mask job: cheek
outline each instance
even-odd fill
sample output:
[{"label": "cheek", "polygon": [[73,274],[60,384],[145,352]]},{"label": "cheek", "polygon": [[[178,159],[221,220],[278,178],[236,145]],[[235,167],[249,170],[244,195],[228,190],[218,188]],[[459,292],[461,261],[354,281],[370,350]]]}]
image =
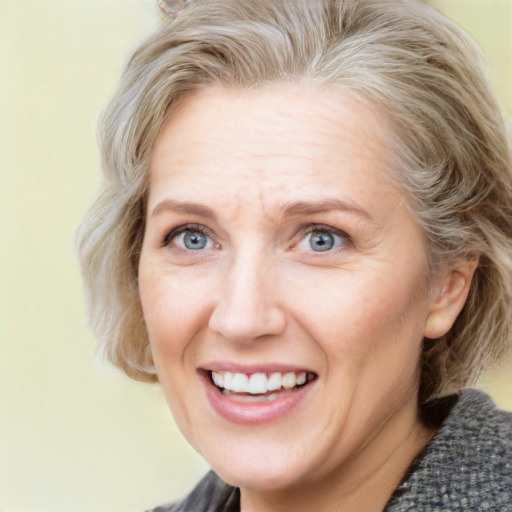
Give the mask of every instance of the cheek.
[{"label": "cheek", "polygon": [[166,275],[165,272],[156,270],[154,266],[141,267],[139,274],[139,292],[154,361],[161,386],[171,411],[179,427],[188,436],[192,425],[187,406],[187,395],[182,389],[191,389],[190,379],[195,377],[195,372],[186,372],[195,366],[190,359],[193,353],[190,349],[194,339],[201,327],[201,308],[197,298],[200,291],[193,285],[194,281],[187,284],[187,280],[181,280],[175,276]]},{"label": "cheek", "polygon": [[159,273],[158,269],[141,267],[139,275],[139,290],[143,312],[154,356],[158,366],[158,359],[165,354],[177,356],[200,327],[204,309],[204,290],[196,280],[181,279],[177,276],[167,274],[163,271]]},{"label": "cheek", "polygon": [[360,274],[346,274],[337,279],[331,279],[325,283],[316,281],[315,286],[308,287],[309,293],[304,290],[294,295],[303,299],[298,306],[296,316],[314,332],[315,339],[324,341],[324,350],[329,352],[329,357],[339,359],[340,364],[349,359],[362,365],[368,364],[374,352],[383,361],[394,355],[404,354],[410,350],[416,355],[418,347],[421,343],[424,318],[422,298],[415,298],[418,294],[416,288],[418,281],[394,279],[392,275],[385,277],[386,273],[368,271]]}]

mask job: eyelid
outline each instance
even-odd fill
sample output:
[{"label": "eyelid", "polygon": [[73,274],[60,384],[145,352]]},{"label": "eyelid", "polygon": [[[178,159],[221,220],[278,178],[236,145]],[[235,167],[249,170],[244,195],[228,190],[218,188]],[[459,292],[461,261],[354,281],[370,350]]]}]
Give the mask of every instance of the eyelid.
[{"label": "eyelid", "polygon": [[[210,229],[203,225],[194,223],[187,223],[175,227],[167,231],[162,240],[161,246],[166,247],[170,245],[173,239],[182,233],[188,230],[196,231],[208,237],[217,248],[219,245],[215,240],[215,234]],[[345,231],[326,224],[307,224],[299,228],[296,237],[300,237],[298,241],[294,246],[301,242],[308,234],[318,231],[329,233],[338,236],[346,242],[351,243],[352,239]]]},{"label": "eyelid", "polygon": [[315,231],[325,232],[337,235],[343,238],[350,239],[350,236],[344,231],[338,228],[324,224],[308,224],[301,228],[298,234],[302,236],[302,237]]},{"label": "eyelid", "polygon": [[[304,226],[299,230],[298,235],[300,238],[296,244],[293,244],[296,246],[303,241],[306,236],[316,231],[328,233],[337,236],[342,239],[343,243],[352,243],[351,237],[344,231],[338,228],[331,226],[323,224],[309,224]],[[334,252],[331,250],[324,253],[324,254]],[[322,254],[320,251],[318,254]]]},{"label": "eyelid", "polygon": [[163,238],[162,243],[162,247],[165,247],[169,245],[175,237],[188,230],[195,231],[199,232],[211,239],[214,244],[215,242],[215,238],[214,234],[211,230],[200,224],[188,223],[173,228],[167,232]]}]

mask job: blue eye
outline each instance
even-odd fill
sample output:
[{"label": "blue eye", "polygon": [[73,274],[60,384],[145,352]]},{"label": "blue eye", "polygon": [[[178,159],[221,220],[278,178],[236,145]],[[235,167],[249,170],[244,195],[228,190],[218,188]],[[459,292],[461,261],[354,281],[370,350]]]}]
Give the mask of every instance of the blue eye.
[{"label": "blue eye", "polygon": [[334,234],[324,231],[316,230],[309,233],[309,245],[312,250],[318,252],[322,252],[331,250],[335,245],[336,242]]},{"label": "blue eye", "polygon": [[207,246],[208,238],[205,234],[195,230],[188,229],[184,231],[180,234],[179,238],[185,248],[191,250],[198,250],[203,249]]},{"label": "blue eye", "polygon": [[198,251],[214,247],[214,245],[211,237],[202,229],[191,226],[177,229],[168,234],[164,239],[163,244],[164,246],[173,245],[181,249],[193,251]]},{"label": "blue eye", "polygon": [[335,228],[319,226],[315,226],[309,228],[297,245],[296,249],[307,252],[313,251],[317,253],[328,252],[342,247],[350,241],[350,238],[343,232]]}]

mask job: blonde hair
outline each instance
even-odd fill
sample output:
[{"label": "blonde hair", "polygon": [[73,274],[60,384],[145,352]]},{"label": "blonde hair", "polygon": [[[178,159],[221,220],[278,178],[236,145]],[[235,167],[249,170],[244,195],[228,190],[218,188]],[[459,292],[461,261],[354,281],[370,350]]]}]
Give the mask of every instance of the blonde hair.
[{"label": "blonde hair", "polygon": [[83,220],[77,235],[78,249],[88,300],[90,322],[104,356],[134,379],[156,381],[156,377],[138,293],[137,268],[144,228],[144,200],[148,183],[148,164],[155,138],[181,97],[197,89],[214,85],[249,89],[271,83],[303,81],[320,86],[336,86],[355,94],[384,115],[396,137],[395,172],[418,221],[424,229],[431,266],[462,257],[480,258],[467,302],[449,333],[441,339],[424,340],[419,401],[457,390],[471,383],[489,363],[503,356],[511,341],[512,267],[512,195],[511,152],[502,114],[484,76],[481,54],[466,34],[436,11],[414,0],[196,0],[175,21],[166,23],[137,49],[125,69],[118,91],[102,117],[99,134],[105,181],[100,195]]}]

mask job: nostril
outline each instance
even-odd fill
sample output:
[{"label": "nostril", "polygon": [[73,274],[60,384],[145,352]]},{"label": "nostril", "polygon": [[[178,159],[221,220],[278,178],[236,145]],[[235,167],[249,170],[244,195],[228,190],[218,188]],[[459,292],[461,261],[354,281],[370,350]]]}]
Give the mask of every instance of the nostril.
[{"label": "nostril", "polygon": [[273,336],[283,333],[286,327],[286,317],[284,311],[277,307],[261,304],[256,307],[248,308],[247,305],[235,307],[227,307],[223,305],[219,305],[212,313],[209,320],[208,325],[210,329],[220,334],[225,338],[238,343],[250,342],[257,339],[267,336]]}]

